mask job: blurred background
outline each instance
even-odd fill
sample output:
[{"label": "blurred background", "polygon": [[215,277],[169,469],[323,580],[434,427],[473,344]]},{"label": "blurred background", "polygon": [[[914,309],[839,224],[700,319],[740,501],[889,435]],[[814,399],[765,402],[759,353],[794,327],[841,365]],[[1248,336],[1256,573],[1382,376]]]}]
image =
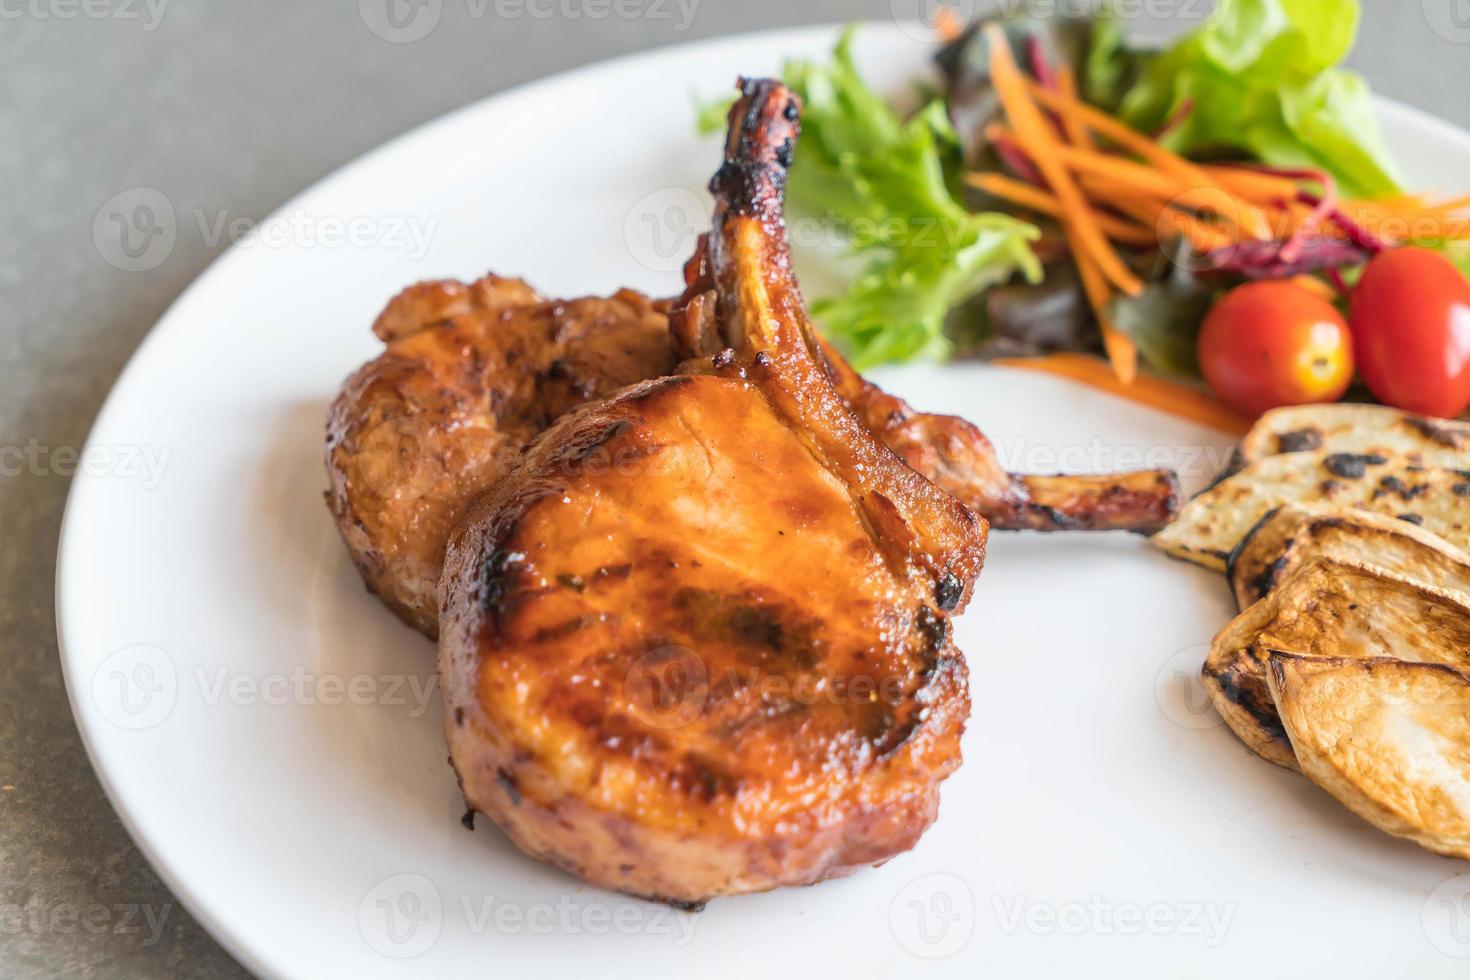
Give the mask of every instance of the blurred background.
[{"label": "blurred background", "polygon": [[[80,447],[111,384],[155,320],[230,240],[181,228],[165,254],[116,255],[95,230],[136,188],[155,188],[182,211],[257,222],[308,185],[390,137],[467,103],[531,80],[610,57],[725,34],[812,23],[935,16],[931,0],[325,0],[288,4],[207,3],[200,0],[0,0],[0,447]],[[57,660],[52,589],[56,540],[69,482],[67,472],[0,474],[0,912],[0,974],[9,976],[148,977],[245,975],[171,896],[130,842],[98,784],[74,728]],[[1369,2],[1357,49],[1348,62],[1380,92],[1470,128],[1470,5],[1460,0]],[[1165,37],[1209,14],[1209,0],[1119,0],[1134,8],[1128,25],[1141,36]],[[961,0],[950,7],[964,20],[993,6]]]}]

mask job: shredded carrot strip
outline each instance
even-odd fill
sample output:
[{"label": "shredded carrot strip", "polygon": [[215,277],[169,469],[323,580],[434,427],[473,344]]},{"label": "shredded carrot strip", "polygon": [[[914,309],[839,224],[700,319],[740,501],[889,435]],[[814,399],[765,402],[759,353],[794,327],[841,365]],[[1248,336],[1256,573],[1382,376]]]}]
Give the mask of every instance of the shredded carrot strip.
[{"label": "shredded carrot strip", "polygon": [[[1060,145],[1057,149],[1058,156],[1076,175],[1085,188],[1089,177],[1106,178],[1110,183],[1112,194],[1121,194],[1131,198],[1144,198],[1212,215],[1234,228],[1239,227],[1239,217],[1248,206],[1224,191],[1211,187],[1188,186],[1171,177],[1147,166],[1127,159],[1098,152]],[[984,129],[985,136],[993,142],[1016,141],[1013,132],[1002,124],[990,123]],[[1272,225],[1263,212],[1262,217],[1269,237]]]},{"label": "shredded carrot strip", "polygon": [[1107,310],[1111,295],[1109,287],[1102,273],[1096,265],[1092,256],[1086,253],[1075,252],[1074,260],[1083,289],[1099,325],[1101,335],[1111,369],[1118,382],[1124,386],[1131,385],[1137,377],[1137,349],[1132,339],[1118,329]]},{"label": "shredded carrot strip", "polygon": [[[1364,207],[1389,213],[1408,214],[1417,215],[1425,212],[1445,209],[1447,204],[1452,211],[1457,202],[1451,201],[1436,205],[1431,205],[1420,195],[1396,195],[1388,198],[1354,202]],[[1461,199],[1459,206],[1463,207],[1466,199]]]},{"label": "shredded carrot strip", "polygon": [[1088,355],[1069,353],[1055,353],[1041,357],[996,359],[992,364],[1054,374],[1233,435],[1242,435],[1251,428],[1252,421],[1228,408],[1204,391],[1151,375],[1141,375],[1129,385],[1117,379],[1106,363]]},{"label": "shredded carrot strip", "polygon": [[1080,102],[1077,92],[1075,76],[1070,66],[1064,64],[1056,72],[1057,91],[1062,100],[1058,113],[1062,121],[1063,129],[1069,141],[1077,147],[1085,149],[1093,149],[1093,144],[1087,129],[1075,110],[1075,106]]},{"label": "shredded carrot strip", "polygon": [[[1086,256],[1076,262],[1079,278],[1098,323],[1111,370],[1119,383],[1130,387],[1137,379],[1138,357],[1136,343],[1118,329],[1108,310],[1110,291],[1100,270]],[[1074,109],[1078,101],[1075,77],[1069,65],[1062,65],[1056,79],[1057,91],[1065,99],[1058,111],[1066,138],[1079,149],[1090,150],[1094,147],[1092,137]]]},{"label": "shredded carrot strip", "polygon": [[935,17],[935,29],[939,39],[943,43],[947,43],[955,39],[964,29],[959,19],[948,6],[940,6],[937,11]]},{"label": "shredded carrot strip", "polygon": [[[1113,245],[1156,246],[1167,236],[1183,236],[1198,253],[1218,252],[1251,240],[1262,245],[1241,260],[1253,264],[1262,254],[1281,267],[1301,259],[1309,245],[1347,244],[1370,254],[1406,241],[1430,239],[1470,241],[1470,196],[1434,203],[1407,193],[1372,201],[1340,201],[1331,175],[1316,169],[1281,168],[1255,164],[1198,164],[1167,149],[1160,139],[1139,132],[1079,98],[1076,79],[1068,66],[1046,67],[1038,46],[1029,51],[1036,82],[1023,75],[1002,30],[994,22],[981,29],[989,51],[989,70],[1005,119],[987,124],[984,133],[1016,179],[1003,173],[970,174],[969,182],[1003,201],[1058,219],[1066,240],[1047,244],[1070,251],[1085,294],[1099,324],[1111,371],[1095,358],[1073,353],[998,362],[1063,375],[1229,432],[1244,432],[1250,422],[1201,390],[1138,375],[1138,350],[1107,314],[1115,291],[1138,296],[1144,287]],[[1327,267],[1317,276],[1294,277],[1301,286],[1335,300],[1347,289],[1339,268]],[[1357,253],[1349,248],[1343,253],[1350,262]]]},{"label": "shredded carrot strip", "polygon": [[1086,253],[1094,259],[1107,279],[1128,295],[1139,295],[1144,284],[1126,266],[1093,220],[1091,209],[1066,168],[1056,156],[1057,141],[1050,123],[1030,96],[1030,88],[1016,64],[1008,42],[999,25],[992,22],[983,29],[990,53],[991,77],[1002,104],[1016,131],[1018,140],[1036,165],[1061,205],[1064,225],[1077,253]]},{"label": "shredded carrot strip", "polygon": [[[1076,99],[1069,99],[1068,111],[1074,113],[1091,129],[1121,147],[1138,155],[1188,188],[1224,196],[1234,202],[1240,216],[1239,221],[1248,233],[1262,239],[1268,234],[1263,215],[1255,206],[1232,195],[1200,166],[1165,149],[1154,140],[1132,129],[1115,118]],[[1044,105],[1057,111],[1064,100],[1059,95],[1028,84],[1028,91]],[[1222,215],[1227,221],[1236,222],[1234,213]]]},{"label": "shredded carrot strip", "polygon": [[1156,229],[1155,241],[1167,236],[1183,235],[1197,251],[1206,252],[1234,245],[1236,240],[1224,230],[1205,223],[1189,213],[1172,208],[1160,201],[1137,198],[1130,195],[1127,188],[1101,177],[1083,176],[1080,181],[1090,196],[1111,201],[1112,206],[1140,223]]},{"label": "shredded carrot strip", "polygon": [[1428,207],[1428,210],[1435,213],[1446,213],[1463,210],[1470,208],[1470,196],[1465,196],[1441,203]]},{"label": "shredded carrot strip", "polygon": [[1298,192],[1297,182],[1291,179],[1235,167],[1215,165],[1203,167],[1204,172],[1231,193],[1258,204],[1269,205],[1281,200],[1293,200]]},{"label": "shredded carrot strip", "polygon": [[[1055,197],[1042,188],[996,173],[977,173],[968,175],[967,182],[998,198],[1051,217],[1061,217],[1061,206]],[[1094,212],[1094,217],[1103,233],[1110,239],[1127,244],[1142,246],[1157,245],[1157,236],[1150,228],[1119,219],[1113,216]]]}]

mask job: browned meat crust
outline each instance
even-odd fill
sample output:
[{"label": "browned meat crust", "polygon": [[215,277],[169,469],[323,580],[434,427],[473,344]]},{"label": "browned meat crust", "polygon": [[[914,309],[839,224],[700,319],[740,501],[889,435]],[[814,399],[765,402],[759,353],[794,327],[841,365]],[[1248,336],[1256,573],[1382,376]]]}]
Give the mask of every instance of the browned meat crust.
[{"label": "browned meat crust", "polygon": [[629,289],[605,298],[547,301],[521,281],[490,276],[471,284],[449,281],[425,282],[406,289],[391,301],[373,328],[388,348],[348,379],[328,413],[326,455],[331,487],[327,499],[346,544],[367,585],[403,619],[431,637],[437,635],[437,586],[448,534],[472,499],[500,479],[530,439],[576,405],[603,397],[631,383],[672,370],[675,363],[664,307]]},{"label": "browned meat crust", "polygon": [[[521,848],[604,887],[680,902],[819,881],[890,857],[912,846],[936,815],[939,784],[959,765],[959,740],[968,710],[965,663],[951,641],[950,614],[964,606],[984,557],[985,523],[901,461],[848,409],[815,356],[816,342],[791,275],[780,211],[786,159],[796,135],[797,101],[782,85],[748,82],[732,113],[726,162],[717,179],[712,259],[722,308],[721,337],[732,350],[711,373],[650,380],[564,418],[535,441],[522,461],[473,509],[450,543],[443,580],[440,669],[450,753],[469,806],[492,816]],[[625,464],[587,465],[599,450]]]}]

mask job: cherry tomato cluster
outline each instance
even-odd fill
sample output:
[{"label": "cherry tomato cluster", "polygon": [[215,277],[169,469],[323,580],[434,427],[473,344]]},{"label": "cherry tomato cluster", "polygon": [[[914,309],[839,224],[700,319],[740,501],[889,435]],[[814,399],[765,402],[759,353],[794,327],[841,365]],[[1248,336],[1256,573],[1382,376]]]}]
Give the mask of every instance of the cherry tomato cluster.
[{"label": "cherry tomato cluster", "polygon": [[1368,263],[1349,300],[1349,318],[1345,318],[1325,296],[1293,281],[1262,281],[1234,288],[1212,307],[1201,328],[1196,351],[1208,385],[1229,405],[1252,416],[1278,406],[1338,400],[1345,392],[1356,372],[1372,394],[1385,404],[1426,415],[1456,417],[1470,405],[1470,281],[1442,255],[1425,249],[1408,247],[1382,252]]}]

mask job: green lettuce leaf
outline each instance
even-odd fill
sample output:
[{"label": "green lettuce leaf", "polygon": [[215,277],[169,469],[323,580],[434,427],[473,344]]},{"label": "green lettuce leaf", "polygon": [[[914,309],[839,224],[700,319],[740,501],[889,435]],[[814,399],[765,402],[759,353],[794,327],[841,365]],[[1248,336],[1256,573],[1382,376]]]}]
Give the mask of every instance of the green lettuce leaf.
[{"label": "green lettuce leaf", "polygon": [[[789,176],[787,200],[791,219],[820,222],[824,234],[862,259],[859,271],[843,294],[814,301],[810,309],[822,328],[862,371],[882,363],[948,356],[954,346],[944,330],[948,312],[988,286],[1020,274],[1035,282],[1042,272],[1029,244],[1040,234],[1033,225],[1001,213],[972,213],[961,204],[957,182],[963,168],[959,145],[941,101],[932,101],[908,120],[901,119],[860,77],[852,56],[852,28],[841,37],[828,64],[794,61],[784,66],[783,79],[803,100],[802,135]],[[707,133],[721,127],[728,102],[696,104],[699,129]]]},{"label": "green lettuce leaf", "polygon": [[1028,245],[1040,234],[1034,226],[1001,213],[972,213],[960,203],[953,182],[962,165],[958,142],[942,103],[935,101],[904,121],[861,78],[852,59],[852,29],[842,35],[830,63],[790,62],[783,78],[804,100],[802,136],[790,174],[789,201],[794,212],[824,221],[847,246],[867,260],[845,294],[812,303],[813,316],[861,370],[886,362],[945,357],[952,349],[944,328],[946,313],[990,285],[1013,277],[1018,271],[1034,282],[1040,277],[1040,265]]},{"label": "green lettuce leaf", "polygon": [[1367,86],[1359,76],[1335,67],[1349,52],[1356,34],[1360,10],[1357,0],[1219,0],[1213,18],[1155,58],[1122,103],[1123,118],[1144,132],[1158,129],[1188,103],[1193,106],[1179,125],[1164,136],[1163,143],[1178,152],[1197,157],[1228,149],[1246,152],[1273,166],[1318,168],[1333,175],[1345,196],[1374,198],[1398,193],[1402,182],[1384,146]]}]

